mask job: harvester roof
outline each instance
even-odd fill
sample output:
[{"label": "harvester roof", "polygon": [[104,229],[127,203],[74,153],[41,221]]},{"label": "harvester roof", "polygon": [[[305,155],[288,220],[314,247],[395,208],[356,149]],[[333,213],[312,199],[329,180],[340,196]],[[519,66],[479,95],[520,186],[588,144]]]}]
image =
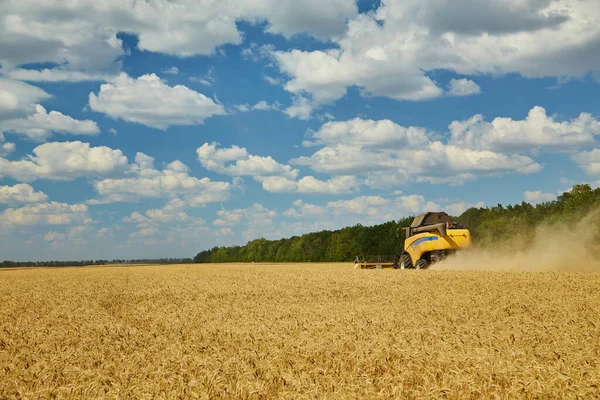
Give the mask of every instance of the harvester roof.
[{"label": "harvester roof", "polygon": [[452,218],[444,212],[427,212],[419,215],[414,219],[411,225],[411,228],[415,228],[423,226],[427,226],[436,224],[440,223],[453,222]]}]

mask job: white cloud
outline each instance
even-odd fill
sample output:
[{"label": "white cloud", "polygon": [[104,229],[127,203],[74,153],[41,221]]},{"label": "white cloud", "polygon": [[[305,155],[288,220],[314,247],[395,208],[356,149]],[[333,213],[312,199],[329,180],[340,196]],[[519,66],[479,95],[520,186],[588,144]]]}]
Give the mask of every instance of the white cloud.
[{"label": "white cloud", "polygon": [[280,234],[275,228],[275,223],[274,219],[278,217],[278,213],[263,206],[257,203],[253,203],[251,207],[230,210],[222,209],[217,212],[217,217],[213,222],[213,226],[218,227],[218,232],[227,236],[231,233],[227,228],[235,227],[235,231],[242,231],[242,237],[246,240],[251,240],[258,237],[275,238]]},{"label": "white cloud", "polygon": [[23,81],[40,82],[60,82],[64,81],[71,82],[98,81],[105,81],[114,79],[117,75],[99,72],[95,73],[89,73],[78,71],[65,70],[56,68],[52,69],[45,68],[40,70],[16,68],[14,69],[4,71],[0,69],[0,72],[4,72],[10,78]]},{"label": "white cloud", "polygon": [[271,224],[274,218],[278,216],[276,212],[268,209],[258,203],[254,203],[251,207],[230,210],[222,209],[217,212],[218,218],[213,221],[213,226],[235,226],[241,223],[248,224]]},{"label": "white cloud", "polygon": [[172,68],[161,70],[161,73],[169,75],[178,75],[179,73],[179,69],[175,66],[170,67]]},{"label": "white cloud", "polygon": [[351,121],[326,123],[318,131],[313,133],[311,145],[326,145],[309,157],[301,157],[291,160],[292,164],[309,166],[316,171],[337,174],[363,174],[389,172],[397,174],[396,178],[400,182],[406,175],[415,179],[438,180],[445,177],[469,178],[472,173],[492,173],[516,170],[523,172],[536,172],[540,167],[527,157],[515,155],[509,156],[488,151],[478,151],[460,148],[437,141],[429,141],[426,129],[415,127],[404,128],[388,120],[378,121],[357,119]]},{"label": "white cloud", "polygon": [[82,241],[84,238],[85,234],[89,231],[89,227],[84,225],[80,225],[78,226],[70,227],[67,233],[67,236],[70,241]]},{"label": "white cloud", "polygon": [[198,159],[204,168],[211,171],[233,176],[281,176],[291,178],[295,178],[299,171],[287,165],[282,165],[269,156],[264,157],[249,154],[246,149],[234,145],[230,148],[217,149],[218,143],[206,143],[197,149]]},{"label": "white cloud", "polygon": [[234,107],[237,111],[242,112],[246,112],[250,111],[250,108],[248,104],[246,103],[244,104],[235,105]]},{"label": "white cloud", "polygon": [[308,32],[315,37],[326,40],[333,36],[337,36],[346,30],[345,19],[356,15],[358,11],[354,0],[331,0],[324,2],[317,0],[303,0],[301,1],[262,1],[254,2],[255,12],[260,13],[269,19],[269,25],[266,31],[270,33],[282,34],[288,38],[297,33]]},{"label": "white cloud", "polygon": [[44,193],[40,191],[35,192],[34,188],[27,184],[17,184],[13,186],[0,186],[0,203],[36,203],[48,201],[48,196]]},{"label": "white cloud", "polygon": [[[81,80],[81,76],[74,77],[72,73],[77,71],[81,75],[87,73],[97,75],[115,71],[120,65],[114,60],[123,54],[122,43],[116,38],[117,30],[102,26],[101,19],[113,14],[113,20],[119,20],[115,16],[119,14],[119,9],[107,10],[107,3],[103,2],[104,6],[90,2],[81,2],[69,5],[59,2],[40,2],[33,0],[27,0],[18,2],[0,2],[0,35],[3,39],[0,43],[0,63],[8,71],[21,64],[51,62],[59,65],[54,71],[44,73],[54,75],[52,81],[57,78]],[[94,5],[104,8],[108,13],[98,9],[94,10]]]},{"label": "white cloud", "polygon": [[112,238],[114,235],[114,229],[109,227],[102,227],[96,231],[95,236],[99,238]]},{"label": "white cloud", "polygon": [[[375,13],[358,15],[350,19],[345,33],[332,39],[339,48],[310,51],[293,50],[272,52],[280,70],[291,78],[284,85],[285,90],[295,95],[310,93],[317,104],[331,103],[345,95],[348,87],[358,86],[364,95],[383,96],[399,100],[425,100],[441,96],[445,93],[425,72],[440,69],[448,69],[464,75],[517,73],[529,77],[563,76],[580,77],[591,71],[597,71],[600,60],[600,9],[594,0],[571,1],[567,0],[524,0],[514,1],[496,0],[484,3],[478,0],[417,0],[399,1],[384,1]],[[463,95],[474,91],[474,84],[468,84],[468,91],[460,90]],[[458,89],[451,86],[450,94],[456,94]],[[454,84],[465,89],[465,81]]]},{"label": "white cloud", "polygon": [[154,74],[144,75],[136,79],[129,77],[125,74],[122,74],[112,82],[101,85],[99,94],[89,93],[89,105],[93,111],[105,113],[113,118],[142,124],[159,129],[165,130],[172,125],[193,125],[202,123],[206,119],[215,115],[225,115],[225,108],[206,96],[190,89],[183,85],[169,86]]},{"label": "white cloud", "polygon": [[248,47],[244,48],[241,52],[242,57],[248,60],[252,60],[256,62],[267,59],[271,58],[271,53],[276,49],[275,45],[271,44],[264,44],[259,46],[256,42],[250,42]]},{"label": "white cloud", "polygon": [[281,2],[277,0],[261,0],[250,2],[239,0],[206,3],[187,0],[158,0],[150,2],[136,2],[116,0],[97,1],[85,0],[69,3],[25,0],[17,2],[0,2],[0,38],[0,64],[10,70],[21,64],[50,62],[59,65],[41,75],[32,71],[22,72],[40,80],[93,80],[97,77],[115,73],[121,66],[118,60],[125,52],[120,41],[116,36],[119,31],[137,35],[139,50],[161,53],[183,57],[214,54],[218,47],[225,44],[240,44],[243,39],[235,24],[239,21],[261,22],[267,20],[267,30],[272,33],[280,33],[287,36],[304,32],[325,39],[331,35],[343,32],[345,28],[345,18],[355,15],[357,10],[353,0],[335,0],[324,5],[316,0],[301,0],[293,2]]},{"label": "white cloud", "polygon": [[478,202],[474,204],[470,204],[463,202],[458,202],[460,203],[455,203],[447,205],[443,208],[444,211],[453,216],[459,216],[467,210],[467,209],[472,208],[480,208],[484,207],[484,202]]},{"label": "white cloud", "polygon": [[14,80],[0,77],[0,120],[22,118],[35,112],[37,102],[47,99],[51,96],[43,90],[31,85]]},{"label": "white cloud", "polygon": [[[23,134],[34,140],[42,141],[49,137],[52,132],[88,135],[94,135],[100,132],[96,123],[90,120],[80,121],[56,111],[47,112],[38,102],[50,98],[49,94],[34,86],[15,80],[0,77],[0,131]],[[14,145],[10,143],[0,144],[0,157],[14,151]],[[4,141],[4,137],[0,135],[0,143]]]},{"label": "white cloud", "polygon": [[585,151],[579,152],[572,155],[572,159],[591,176],[596,177],[600,177],[600,149],[594,149],[587,152]]},{"label": "white cloud", "polygon": [[451,79],[449,83],[448,95],[453,96],[461,97],[462,96],[467,96],[481,93],[481,88],[474,82],[468,79]]},{"label": "white cloud", "polygon": [[280,85],[282,82],[282,80],[277,78],[275,78],[265,75],[264,77],[263,75],[264,80],[268,82],[269,84],[274,85]]},{"label": "white cloud", "polygon": [[14,143],[8,142],[4,143],[0,143],[0,157],[3,157],[15,151],[15,147]]},{"label": "white cloud", "polygon": [[[317,172],[338,175],[356,175],[365,177],[364,184],[372,188],[392,188],[411,180],[421,182],[459,184],[483,175],[500,175],[508,173],[535,173],[543,169],[541,165],[528,156],[519,153],[536,152],[542,149],[571,150],[596,144],[595,136],[600,135],[600,121],[585,112],[568,121],[559,121],[556,116],[549,117],[542,107],[536,106],[530,110],[526,119],[495,118],[492,122],[485,122],[480,114],[465,121],[454,121],[449,126],[450,134],[446,143],[432,138],[440,137],[443,141],[445,136],[417,127],[404,127],[388,120],[373,121],[356,118],[352,120],[328,122],[310,134],[302,144],[306,147],[321,147],[310,155],[298,157],[288,161],[292,165],[309,167]],[[599,174],[600,159],[593,151],[574,154],[573,159],[591,174]],[[294,191],[294,186],[291,182],[280,179],[273,179],[264,183],[277,191]]]},{"label": "white cloud", "polygon": [[211,86],[212,84],[212,82],[206,79],[198,77],[191,77],[188,79],[192,82],[200,83],[201,84],[207,86]]},{"label": "white cloud", "polygon": [[315,139],[314,144],[336,144],[340,143],[351,146],[363,146],[367,148],[403,147],[409,149],[420,148],[427,145],[429,141],[426,130],[418,127],[410,127],[406,128],[386,119],[377,121],[356,118],[351,120],[340,122],[327,122],[316,132],[311,136]]},{"label": "white cloud", "polygon": [[263,100],[256,103],[253,107],[252,105],[252,110],[269,111],[276,111],[280,109],[280,105],[276,100],[274,103],[270,104]]},{"label": "white cloud", "polygon": [[284,215],[289,217],[310,219],[325,215],[335,220],[337,226],[344,226],[344,224],[354,225],[357,221],[368,224],[376,224],[398,219],[407,216],[416,214],[427,211],[441,211],[441,206],[433,202],[426,201],[424,197],[420,195],[408,195],[398,197],[394,199],[385,198],[380,196],[362,196],[347,200],[341,200],[329,202],[325,205],[321,206],[306,203],[301,200],[294,202],[294,206],[285,212]]},{"label": "white cloud", "polygon": [[13,152],[15,152],[14,151],[16,147],[13,143],[9,142],[5,142],[5,138],[2,132],[0,130],[0,157],[3,157]]},{"label": "white cloud", "polygon": [[293,207],[289,209],[281,214],[288,217],[301,218],[312,217],[325,214],[327,210],[327,206],[320,206],[308,203],[306,203],[302,200],[297,200],[293,202]]},{"label": "white cloud", "polygon": [[61,233],[54,231],[49,231],[49,232],[45,234],[44,239],[46,241],[54,242],[57,241],[64,241],[65,239],[65,235],[62,233]]},{"label": "white cloud", "polygon": [[83,204],[76,204],[70,205],[65,203],[53,202],[29,204],[17,209],[9,208],[0,213],[0,226],[16,226],[39,225],[66,225],[74,223],[86,223],[91,221],[87,215],[88,207]]},{"label": "white cloud", "polygon": [[[124,222],[136,224],[138,230],[129,235],[129,242],[135,242],[152,237],[164,236],[168,238],[170,232],[172,234],[193,228],[204,227],[206,221],[201,218],[190,216],[182,210],[187,206],[186,202],[178,198],[172,198],[162,209],[151,209],[142,214],[136,211],[132,213],[129,217],[124,218]],[[171,229],[165,236],[165,229],[164,225],[172,225]]]},{"label": "white cloud", "polygon": [[135,163],[130,168],[129,177],[104,179],[94,182],[94,188],[103,197],[98,200],[92,200],[89,204],[107,203],[125,201],[137,201],[141,198],[150,198],[171,197],[177,195],[183,195],[187,204],[191,206],[200,206],[213,202],[228,200],[231,184],[227,182],[212,181],[208,178],[197,178],[189,175],[189,168],[177,160],[169,164],[161,171],[154,168],[154,159],[142,153],[137,153]]},{"label": "white cloud", "polygon": [[[406,171],[401,171],[382,170],[378,171],[374,171],[368,172],[364,174],[366,177],[364,181],[365,185],[372,189],[382,190],[383,189],[387,190],[404,185],[410,180],[407,175]],[[395,192],[403,192],[398,190]],[[399,193],[393,193],[396,194],[401,194]]]},{"label": "white cloud", "polygon": [[449,126],[451,137],[449,141],[452,145],[474,149],[489,150],[508,152],[532,150],[540,148],[550,148],[558,150],[570,150],[595,144],[594,135],[600,135],[600,122],[588,113],[582,113],[576,118],[569,121],[558,122],[552,117],[547,115],[545,109],[539,106],[535,106],[529,112],[525,120],[513,120],[509,118],[496,118],[491,122],[485,122],[482,115],[476,115],[465,121],[454,121]]},{"label": "white cloud", "polygon": [[0,121],[0,130],[7,132],[21,133],[34,140],[38,141],[42,141],[51,136],[52,132],[59,133],[66,133],[82,135],[96,135],[101,132],[96,123],[90,120],[76,120],[71,117],[56,111],[47,112],[45,108],[38,104],[35,108],[35,113],[23,118]]},{"label": "white cloud", "polygon": [[0,177],[10,177],[17,180],[26,182],[38,179],[63,180],[70,180],[85,176],[103,176],[124,170],[127,165],[127,159],[120,150],[114,150],[105,146],[91,147],[89,143],[75,142],[55,142],[45,143],[34,148],[33,153],[20,161],[10,161],[0,157]]},{"label": "white cloud", "polygon": [[303,96],[294,96],[293,100],[292,105],[282,111],[291,118],[297,118],[303,120],[309,120],[311,117],[316,106],[315,102]]},{"label": "white cloud", "polygon": [[189,77],[189,80],[193,82],[199,83],[206,86],[210,86],[214,83],[216,82],[215,71],[213,67],[211,67],[204,76],[200,77],[194,77],[196,76]]},{"label": "white cloud", "polygon": [[218,234],[222,236],[233,236],[235,235],[234,231],[230,228],[226,227],[227,228],[222,228],[217,231]]},{"label": "white cloud", "polygon": [[311,176],[306,176],[296,181],[288,179],[284,177],[273,176],[267,177],[257,177],[256,179],[262,183],[263,189],[269,192],[282,193],[295,193],[318,194],[344,194],[358,191],[359,187],[359,183],[355,176],[335,176],[325,181],[320,180]]},{"label": "white cloud", "polygon": [[526,201],[533,204],[538,204],[540,203],[552,201],[556,199],[558,197],[554,194],[550,193],[544,193],[540,191],[525,191],[524,194],[525,201]]}]

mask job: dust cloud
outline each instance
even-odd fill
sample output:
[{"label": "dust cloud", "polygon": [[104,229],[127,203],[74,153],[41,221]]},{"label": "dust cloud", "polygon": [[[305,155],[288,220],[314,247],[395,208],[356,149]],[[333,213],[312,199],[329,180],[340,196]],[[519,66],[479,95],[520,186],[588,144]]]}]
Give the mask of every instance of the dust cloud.
[{"label": "dust cloud", "polygon": [[498,271],[560,271],[583,272],[600,272],[600,240],[599,236],[600,218],[600,210],[595,210],[574,224],[540,224],[532,234],[494,244],[493,248],[478,248],[475,242],[472,249],[462,251],[437,264],[432,265],[430,269],[443,270],[475,270]]}]

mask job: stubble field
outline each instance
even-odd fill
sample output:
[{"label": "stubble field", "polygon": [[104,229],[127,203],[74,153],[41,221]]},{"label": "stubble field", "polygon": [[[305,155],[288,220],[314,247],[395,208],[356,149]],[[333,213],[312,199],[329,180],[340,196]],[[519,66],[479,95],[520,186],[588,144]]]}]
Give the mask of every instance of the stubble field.
[{"label": "stubble field", "polygon": [[215,397],[258,398],[598,398],[600,390],[600,278],[599,273],[372,270],[355,270],[351,264],[235,264],[126,267],[102,267],[0,271],[0,398],[211,398]]}]

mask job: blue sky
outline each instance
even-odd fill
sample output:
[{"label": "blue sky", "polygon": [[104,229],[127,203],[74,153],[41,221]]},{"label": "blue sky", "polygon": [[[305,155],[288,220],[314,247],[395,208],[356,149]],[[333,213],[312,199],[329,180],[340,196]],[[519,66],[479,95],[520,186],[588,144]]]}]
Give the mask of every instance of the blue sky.
[{"label": "blue sky", "polygon": [[360,223],[376,224],[429,210],[444,210],[456,216],[469,207],[551,200],[575,183],[600,183],[600,95],[600,8],[594,0],[492,0],[484,7],[476,0],[447,1],[421,0],[375,2],[347,0],[248,1],[234,0],[213,3],[179,0],[80,2],[68,6],[32,0],[2,2],[0,12],[0,260],[186,257],[216,245],[242,244],[259,236],[273,239]]}]

